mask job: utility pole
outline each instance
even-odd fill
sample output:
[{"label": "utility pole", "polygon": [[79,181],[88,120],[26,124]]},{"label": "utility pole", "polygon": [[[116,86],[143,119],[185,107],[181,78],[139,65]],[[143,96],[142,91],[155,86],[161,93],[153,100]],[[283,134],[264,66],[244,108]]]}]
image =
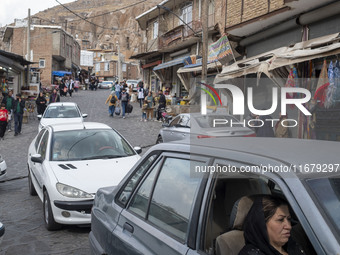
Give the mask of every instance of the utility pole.
[{"label": "utility pole", "polygon": [[[27,61],[31,61],[31,56],[30,52],[31,50],[30,41],[31,37],[30,34],[31,18],[30,13],[30,9],[28,9],[28,14],[27,31]],[[30,82],[30,65],[27,65],[27,86],[29,86]]]},{"label": "utility pole", "polygon": [[[207,81],[207,74],[208,44],[208,16],[209,0],[203,0],[203,5],[201,9],[202,11],[202,16],[201,14],[202,20],[201,19],[202,29],[202,68],[201,79],[201,83],[206,83]],[[205,115],[207,114],[207,110],[206,105],[207,107],[207,102],[206,95],[202,89],[201,91],[201,112],[204,116]],[[203,87],[203,85],[200,86]]]},{"label": "utility pole", "polygon": [[119,41],[116,42],[118,54],[118,69],[117,67],[118,73],[118,79],[120,83],[122,81],[121,68],[121,63],[120,48]]}]

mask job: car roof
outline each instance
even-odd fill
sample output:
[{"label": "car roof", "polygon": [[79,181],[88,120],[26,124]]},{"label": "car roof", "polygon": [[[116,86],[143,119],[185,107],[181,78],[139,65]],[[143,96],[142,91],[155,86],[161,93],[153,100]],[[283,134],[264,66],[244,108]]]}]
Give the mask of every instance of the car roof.
[{"label": "car roof", "polygon": [[112,129],[112,128],[105,124],[96,122],[85,122],[81,123],[69,123],[65,124],[61,123],[62,124],[57,124],[49,125],[50,128],[55,132],[65,131],[72,130],[91,129]]},{"label": "car roof", "polygon": [[53,106],[76,106],[77,104],[73,102],[54,102],[56,103],[52,103],[48,105],[48,107]]},{"label": "car roof", "polygon": [[[212,157],[220,157],[236,161],[247,162],[251,157],[258,158],[266,158],[271,161],[276,161],[289,166],[308,166],[309,173],[304,173],[303,177],[311,177],[320,173],[310,171],[314,163],[319,165],[326,164],[333,164],[334,168],[339,162],[340,142],[301,139],[283,138],[241,137],[223,137],[221,138],[213,138],[191,139],[189,143],[183,140],[174,142],[157,145],[156,149],[176,151],[181,151],[189,153],[197,153]],[[340,165],[336,171],[324,173],[327,176],[340,175]],[[230,156],[239,155],[235,158]]]}]

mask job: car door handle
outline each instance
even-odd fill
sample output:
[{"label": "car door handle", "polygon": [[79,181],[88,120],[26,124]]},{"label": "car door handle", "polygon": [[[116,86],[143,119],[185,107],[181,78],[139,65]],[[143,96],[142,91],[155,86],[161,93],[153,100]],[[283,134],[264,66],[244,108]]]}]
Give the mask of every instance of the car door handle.
[{"label": "car door handle", "polygon": [[126,231],[132,234],[134,231],[134,227],[130,224],[126,222],[123,226],[123,232]]}]

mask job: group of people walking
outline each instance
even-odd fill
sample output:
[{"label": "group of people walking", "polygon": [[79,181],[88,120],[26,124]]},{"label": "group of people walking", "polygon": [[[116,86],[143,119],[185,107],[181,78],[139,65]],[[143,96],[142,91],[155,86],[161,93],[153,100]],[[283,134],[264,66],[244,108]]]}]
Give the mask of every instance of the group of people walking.
[{"label": "group of people walking", "polygon": [[[151,91],[150,92],[147,88],[145,89],[143,85],[143,82],[142,82],[138,84],[137,92],[137,96],[140,106],[141,109],[142,107],[142,116],[141,121],[153,120],[153,116],[154,108],[156,100]],[[166,99],[164,95],[162,90],[158,90],[158,100],[157,117],[157,121],[161,121],[162,115],[161,117],[162,110],[164,110],[166,106]]]},{"label": "group of people walking", "polygon": [[21,94],[16,94],[16,98],[14,99],[12,90],[11,92],[10,90],[4,97],[1,103],[0,114],[0,139],[3,141],[6,130],[8,130],[8,132],[12,131],[11,123],[13,118],[14,118],[14,136],[21,134],[21,130],[24,111],[25,105],[25,101],[21,98]]}]

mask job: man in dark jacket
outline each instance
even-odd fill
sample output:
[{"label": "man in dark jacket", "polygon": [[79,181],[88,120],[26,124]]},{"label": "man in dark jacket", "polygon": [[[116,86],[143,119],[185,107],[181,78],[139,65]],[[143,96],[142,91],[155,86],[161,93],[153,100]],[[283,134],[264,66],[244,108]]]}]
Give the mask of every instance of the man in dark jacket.
[{"label": "man in dark jacket", "polygon": [[11,124],[13,117],[13,111],[14,99],[12,95],[14,91],[10,90],[7,96],[3,98],[2,103],[4,103],[9,115],[10,115],[7,125],[8,132],[12,131],[11,128]]},{"label": "man in dark jacket", "polygon": [[21,94],[17,94],[16,96],[16,100],[14,102],[13,107],[15,126],[15,132],[14,136],[16,136],[21,133],[22,122],[25,105],[25,103],[23,99],[22,101]]},{"label": "man in dark jacket", "polygon": [[159,90],[158,95],[159,93],[159,102],[158,100],[159,105],[158,108],[157,121],[161,121],[162,115],[162,110],[164,110],[166,105],[166,99],[164,95],[162,90]]}]

